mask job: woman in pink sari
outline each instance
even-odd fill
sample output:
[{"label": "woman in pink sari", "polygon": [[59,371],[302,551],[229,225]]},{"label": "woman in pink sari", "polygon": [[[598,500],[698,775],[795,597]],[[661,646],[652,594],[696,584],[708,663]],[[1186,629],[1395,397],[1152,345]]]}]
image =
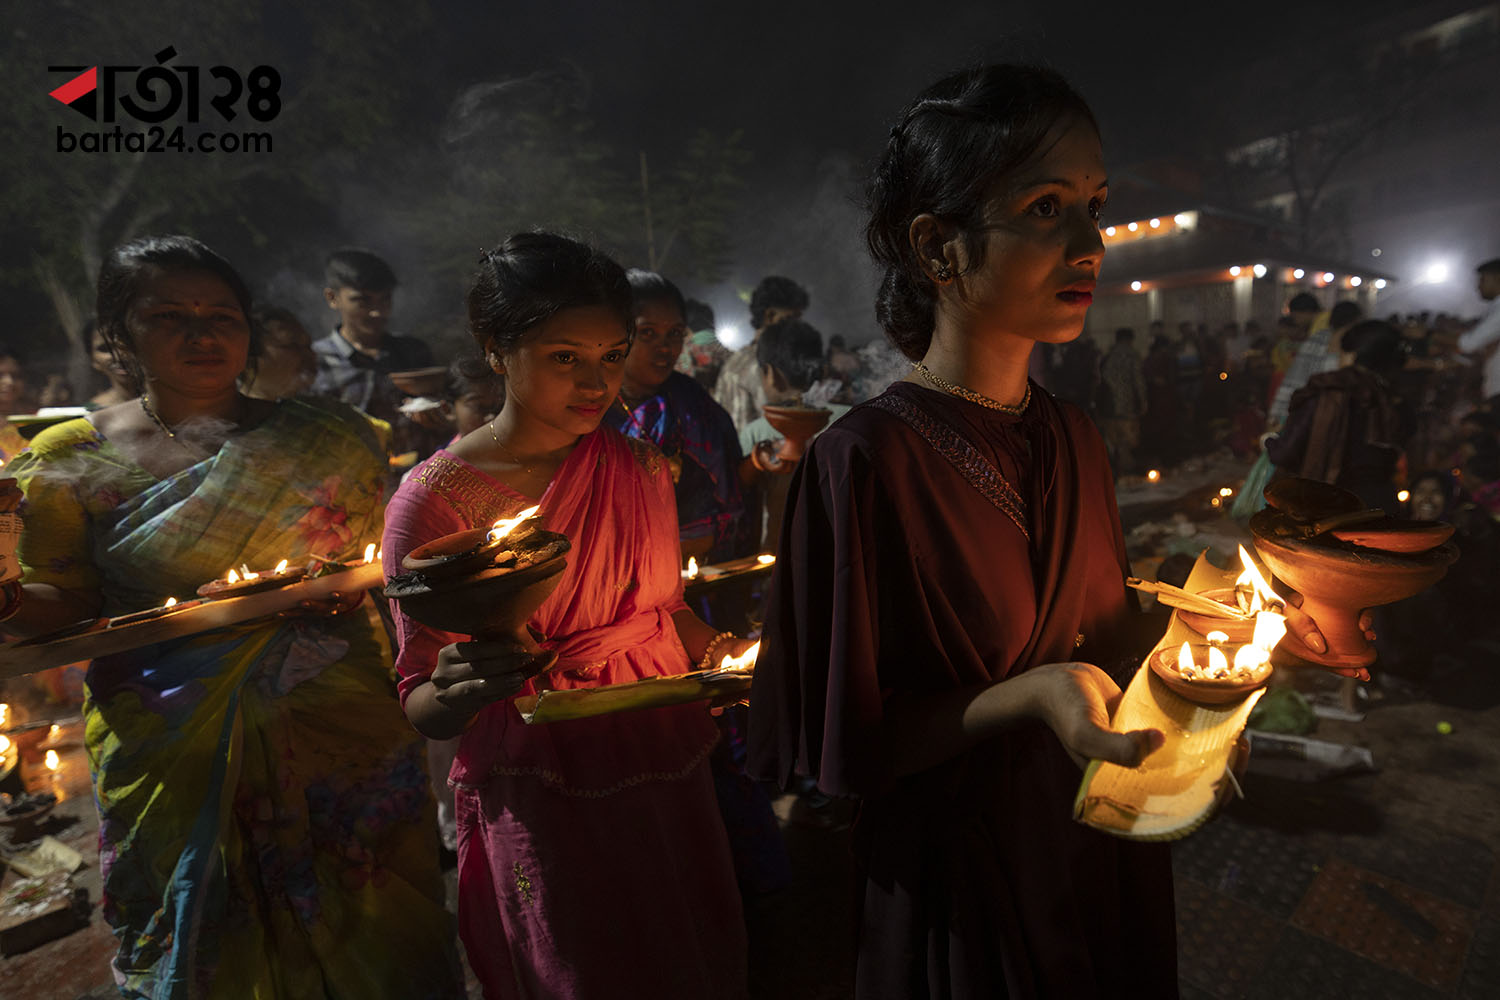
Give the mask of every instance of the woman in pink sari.
[{"label": "woman in pink sari", "polygon": [[406,552],[440,535],[484,525],[538,503],[546,528],[567,534],[573,545],[561,584],[529,622],[545,652],[537,656],[513,642],[463,642],[398,615],[400,689],[407,716],[430,739],[463,735],[452,771],[458,826],[460,934],[487,997],[733,997],[745,995],[745,939],[738,893],[706,762],[718,733],[700,704],[537,726],[524,724],[511,700],[540,688],[588,687],[682,673],[712,656],[744,651],[745,641],[715,632],[687,610],[682,598],[673,485],[661,453],[599,424],[620,386],[632,317],[630,288],[620,267],[586,246],[556,235],[520,234],[485,256],[469,297],[470,328],[491,366],[506,377],[508,397],[498,418],[435,454],[404,483],[388,507],[383,551],[388,576],[396,575]]}]

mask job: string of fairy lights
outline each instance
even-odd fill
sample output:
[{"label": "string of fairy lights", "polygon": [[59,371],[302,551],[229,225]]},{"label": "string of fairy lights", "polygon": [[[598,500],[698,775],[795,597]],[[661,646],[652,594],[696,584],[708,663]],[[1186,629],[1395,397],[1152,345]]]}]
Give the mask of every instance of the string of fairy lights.
[{"label": "string of fairy lights", "polygon": [[[1196,230],[1199,219],[1198,211],[1188,211],[1104,227],[1101,234],[1106,247]],[[1332,271],[1287,266],[1277,268],[1282,284],[1291,284],[1307,281],[1317,288],[1332,287],[1359,289],[1367,283],[1359,274],[1339,275]],[[1274,270],[1266,264],[1258,262],[1232,265],[1203,275],[1206,279],[1225,281],[1266,278]],[[1158,284],[1147,280],[1132,280],[1128,285],[1132,292],[1149,291]],[[1377,278],[1368,284],[1376,290],[1382,290],[1388,285],[1385,278]]]}]

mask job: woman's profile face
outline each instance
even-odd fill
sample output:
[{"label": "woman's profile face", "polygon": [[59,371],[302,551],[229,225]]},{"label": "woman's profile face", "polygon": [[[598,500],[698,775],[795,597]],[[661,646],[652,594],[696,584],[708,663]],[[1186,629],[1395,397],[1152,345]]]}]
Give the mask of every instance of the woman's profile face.
[{"label": "woman's profile face", "polygon": [[625,327],[618,315],[603,305],[566,308],[527,332],[515,348],[503,354],[506,383],[506,406],[514,405],[526,412],[531,418],[568,436],[580,436],[596,430],[607,407],[613,404],[620,389],[629,342]]},{"label": "woman's profile face", "polygon": [[149,386],[198,397],[232,390],[247,362],[250,342],[250,325],[233,290],[221,278],[209,271],[165,271],[156,269],[144,281],[125,315],[131,347]]},{"label": "woman's profile face", "polygon": [[962,239],[955,244],[960,257],[955,284],[959,304],[980,330],[1047,343],[1069,342],[1081,333],[1104,252],[1098,225],[1108,191],[1101,144],[1094,127],[1085,120],[1059,122],[1032,160],[996,183],[984,209],[982,224],[985,254],[976,266],[967,261]]}]

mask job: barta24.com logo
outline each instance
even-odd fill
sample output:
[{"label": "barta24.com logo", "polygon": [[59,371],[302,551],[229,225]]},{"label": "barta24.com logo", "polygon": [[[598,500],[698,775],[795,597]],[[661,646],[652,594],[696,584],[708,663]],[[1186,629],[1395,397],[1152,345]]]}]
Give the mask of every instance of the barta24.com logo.
[{"label": "barta24.com logo", "polygon": [[114,124],[123,118],[149,126],[141,130],[118,124],[107,130],[71,130],[59,124],[55,132],[58,152],[271,152],[272,138],[270,132],[199,128],[188,132],[181,123],[167,129],[167,124],[180,117],[193,126],[205,121],[248,124],[242,115],[258,123],[270,123],[281,110],[281,76],[274,68],[260,64],[244,73],[230,66],[171,65],[178,52],[171,45],[155,54],[155,65],[53,65],[47,71],[67,78],[48,92],[48,96],[95,123]]}]

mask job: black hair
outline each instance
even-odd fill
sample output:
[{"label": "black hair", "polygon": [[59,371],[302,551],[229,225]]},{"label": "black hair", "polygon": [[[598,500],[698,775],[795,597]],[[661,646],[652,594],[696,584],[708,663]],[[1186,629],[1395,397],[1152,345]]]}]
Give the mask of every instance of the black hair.
[{"label": "black hair", "polygon": [[380,292],[393,290],[397,284],[397,278],[393,270],[385,260],[373,253],[363,249],[346,247],[333,251],[325,260],[325,286],[335,290],[346,288],[366,292]]},{"label": "black hair", "polygon": [[791,387],[805,392],[821,375],[824,356],[822,336],[813,326],[798,319],[786,318],[769,325],[761,334],[757,342],[756,355],[759,365],[779,371]]},{"label": "black hair", "polygon": [[997,177],[1017,169],[1033,158],[1057,125],[1074,120],[1086,122],[1098,133],[1097,122],[1083,98],[1055,71],[1035,66],[998,64],[961,70],[926,88],[906,110],[892,133],[868,189],[867,246],[885,273],[876,300],[876,316],[895,346],[914,361],[926,354],[935,321],[936,287],[923,269],[909,240],[910,223],[925,212],[957,224],[963,230],[970,269],[980,266],[983,258],[982,214]]},{"label": "black hair", "polygon": [[759,329],[763,326],[766,310],[773,309],[799,311],[805,310],[811,304],[807,290],[790,278],[774,275],[763,278],[752,292],[749,305],[752,327]]},{"label": "black hair", "polygon": [[275,323],[286,325],[293,325],[306,330],[306,326],[297,315],[287,308],[275,305],[262,304],[255,307],[250,318],[252,323],[264,330],[268,324]]},{"label": "black hair", "polygon": [[600,250],[564,236],[543,231],[516,233],[494,250],[484,252],[467,296],[469,328],[482,354],[514,350],[528,331],[567,308],[603,306],[618,318],[628,338],[634,331],[632,291],[624,270]]},{"label": "black hair", "polygon": [[455,403],[464,396],[474,392],[499,386],[503,392],[504,382],[489,366],[485,359],[470,352],[465,352],[450,363],[444,386],[444,399],[450,403]]},{"label": "black hair", "polygon": [[1317,299],[1311,293],[1301,292],[1296,295],[1288,302],[1287,309],[1288,313],[1299,312],[1309,312],[1316,313],[1320,311],[1321,307]]},{"label": "black hair", "polygon": [[686,305],[684,297],[676,285],[657,272],[632,268],[626,272],[626,277],[630,285],[633,303],[637,305],[649,301],[663,301],[675,306],[686,322]]},{"label": "black hair", "polygon": [[24,356],[15,350],[8,342],[0,341],[0,361],[7,358],[15,360],[19,364],[24,364],[25,360]]},{"label": "black hair", "polygon": [[1339,329],[1349,326],[1363,318],[1363,311],[1357,303],[1350,301],[1340,301],[1334,305],[1330,313],[1329,326],[1333,329]]},{"label": "black hair", "polygon": [[250,328],[249,356],[253,359],[260,354],[260,331],[251,320],[253,304],[247,285],[229,262],[198,240],[183,235],[141,237],[114,247],[107,255],[100,268],[97,286],[96,313],[100,330],[116,361],[130,375],[132,391],[140,392],[144,385],[144,375],[135,356],[134,344],[127,325],[128,312],[152,271],[210,273],[224,282],[237,300]]},{"label": "black hair", "polygon": [[714,312],[710,306],[705,303],[695,299],[686,299],[684,306],[684,318],[690,330],[697,332],[715,329],[716,325]]},{"label": "black hair", "polygon": [[1482,263],[1476,268],[1476,272],[1481,274],[1492,273],[1500,273],[1500,256]]},{"label": "black hair", "polygon": [[1397,328],[1382,320],[1366,320],[1355,324],[1340,338],[1340,351],[1353,354],[1355,363],[1382,376],[1387,376],[1402,368],[1406,360],[1406,352],[1401,333]]},{"label": "black hair", "polygon": [[1122,327],[1117,329],[1115,336],[1115,343],[1129,342],[1133,342],[1135,338],[1135,332],[1133,328],[1129,327]]}]

